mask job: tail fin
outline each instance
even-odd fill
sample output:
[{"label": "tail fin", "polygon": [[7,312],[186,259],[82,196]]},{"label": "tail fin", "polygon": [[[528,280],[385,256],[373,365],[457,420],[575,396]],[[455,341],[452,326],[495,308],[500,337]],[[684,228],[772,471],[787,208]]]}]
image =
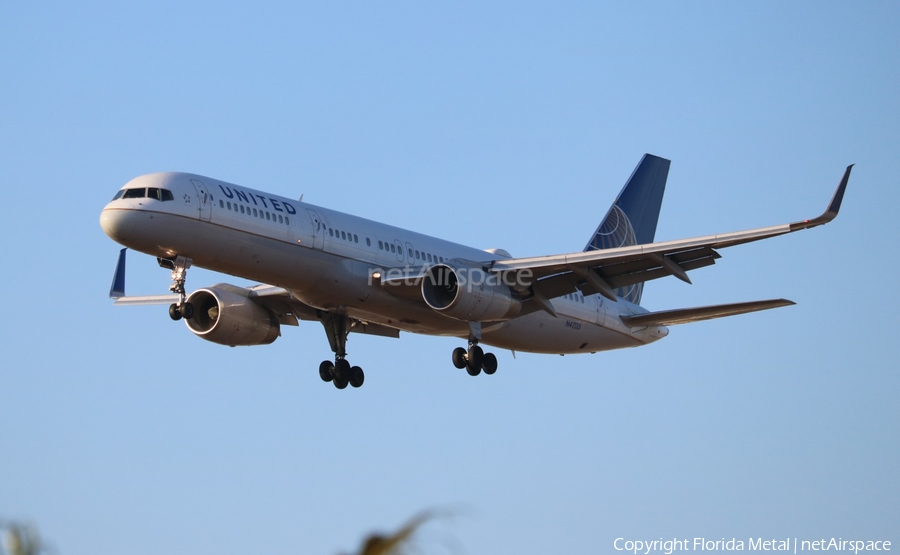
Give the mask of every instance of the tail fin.
[{"label": "tail fin", "polygon": [[[654,241],[657,224],[670,165],[670,161],[650,154],[645,154],[630,177],[586,246],[585,251],[597,250],[651,243]],[[615,290],[616,295],[635,304],[639,304],[642,294],[643,282]]]}]

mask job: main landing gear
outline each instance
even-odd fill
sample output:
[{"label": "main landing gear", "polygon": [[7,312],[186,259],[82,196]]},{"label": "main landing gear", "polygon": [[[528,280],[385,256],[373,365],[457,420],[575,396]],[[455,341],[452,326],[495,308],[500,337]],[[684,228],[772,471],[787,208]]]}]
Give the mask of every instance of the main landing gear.
[{"label": "main landing gear", "polygon": [[470,335],[468,343],[468,350],[460,347],[453,350],[452,355],[452,362],[456,368],[461,369],[465,368],[470,376],[478,376],[483,369],[485,374],[491,375],[496,372],[498,365],[496,357],[493,353],[485,353],[478,343],[481,339],[481,328],[480,323],[470,323]]},{"label": "main landing gear", "polygon": [[356,321],[339,314],[326,313],[320,316],[332,349],[335,354],[335,359],[333,363],[327,360],[322,362],[319,366],[319,377],[326,382],[332,382],[337,389],[345,389],[349,384],[356,389],[363,385],[365,378],[363,370],[358,366],[351,366],[346,359],[346,343],[348,335],[353,326],[357,325]]},{"label": "main landing gear", "polygon": [[496,372],[498,365],[496,357],[493,353],[485,353],[481,347],[474,343],[470,342],[468,350],[461,347],[454,349],[452,353],[452,360],[455,367],[459,369],[465,368],[469,375],[476,376],[483,370],[485,374],[491,375]]},{"label": "main landing gear", "polygon": [[173,283],[170,287],[169,290],[178,295],[179,299],[177,303],[173,303],[169,308],[169,315],[171,319],[176,321],[182,318],[189,319],[193,318],[194,314],[194,308],[192,304],[186,301],[186,294],[185,290],[186,274],[192,263],[191,259],[179,255],[175,259],[158,258],[158,262],[161,267],[172,269],[171,276]]}]

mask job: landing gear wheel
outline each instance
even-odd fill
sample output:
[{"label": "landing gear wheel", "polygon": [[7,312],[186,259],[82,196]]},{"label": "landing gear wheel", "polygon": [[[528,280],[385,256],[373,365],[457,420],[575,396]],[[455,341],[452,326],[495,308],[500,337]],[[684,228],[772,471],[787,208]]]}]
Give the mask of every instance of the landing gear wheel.
[{"label": "landing gear wheel", "polygon": [[178,305],[173,303],[170,306],[168,310],[170,318],[175,321],[181,320],[182,316],[181,312],[179,309]]},{"label": "landing gear wheel", "polygon": [[481,371],[484,357],[484,353],[481,347],[477,345],[471,345],[468,350],[466,367],[469,374],[476,377]]},{"label": "landing gear wheel", "polygon": [[194,314],[194,308],[192,304],[186,301],[181,308],[181,313],[184,318],[189,320],[193,318]]},{"label": "landing gear wheel", "polygon": [[351,376],[351,368],[349,362],[345,359],[339,359],[335,362],[334,369],[334,378],[336,383],[339,378],[346,385],[338,388],[342,389],[345,387]]},{"label": "landing gear wheel", "polygon": [[348,384],[348,380],[336,377],[332,380],[336,388],[341,389],[345,389]]},{"label": "landing gear wheel", "polygon": [[319,373],[320,377],[323,381],[328,382],[332,381],[334,377],[333,374],[334,368],[334,364],[330,361],[326,360],[321,363],[319,367]]},{"label": "landing gear wheel", "polygon": [[467,353],[465,349],[461,347],[453,349],[452,356],[452,360],[453,364],[457,369],[461,369],[466,368]]},{"label": "landing gear wheel", "polygon": [[485,353],[483,360],[483,369],[486,375],[491,375],[496,372],[498,364],[496,357],[493,353]]},{"label": "landing gear wheel", "polygon": [[363,385],[365,378],[363,370],[358,366],[353,366],[350,370],[350,376],[349,383],[352,387],[357,388]]}]

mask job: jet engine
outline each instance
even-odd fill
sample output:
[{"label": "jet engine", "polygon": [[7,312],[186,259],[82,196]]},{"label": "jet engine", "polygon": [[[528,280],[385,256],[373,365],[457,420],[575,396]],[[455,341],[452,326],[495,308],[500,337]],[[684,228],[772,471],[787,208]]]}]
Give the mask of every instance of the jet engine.
[{"label": "jet engine", "polygon": [[244,346],[270,344],[280,335],[280,325],[275,316],[267,309],[249,298],[247,289],[225,284],[218,284],[211,287],[193,292],[186,300],[194,306],[194,316],[185,321],[190,330],[199,337],[215,343],[231,346]]},{"label": "jet engine", "polygon": [[521,309],[521,301],[515,297],[511,288],[496,275],[485,271],[481,267],[453,266],[445,264],[438,264],[428,269],[422,281],[421,293],[426,303],[433,309],[457,320],[478,322],[507,320],[516,317]]}]

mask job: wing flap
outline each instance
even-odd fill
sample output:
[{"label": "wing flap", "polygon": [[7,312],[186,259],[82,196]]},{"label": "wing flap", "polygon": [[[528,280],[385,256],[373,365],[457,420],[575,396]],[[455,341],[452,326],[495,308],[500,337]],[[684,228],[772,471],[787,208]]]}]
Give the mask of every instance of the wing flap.
[{"label": "wing flap", "polygon": [[368,322],[362,322],[356,325],[355,325],[350,328],[350,333],[356,333],[372,335],[394,338],[400,338],[400,332],[398,329],[379,324]]}]

